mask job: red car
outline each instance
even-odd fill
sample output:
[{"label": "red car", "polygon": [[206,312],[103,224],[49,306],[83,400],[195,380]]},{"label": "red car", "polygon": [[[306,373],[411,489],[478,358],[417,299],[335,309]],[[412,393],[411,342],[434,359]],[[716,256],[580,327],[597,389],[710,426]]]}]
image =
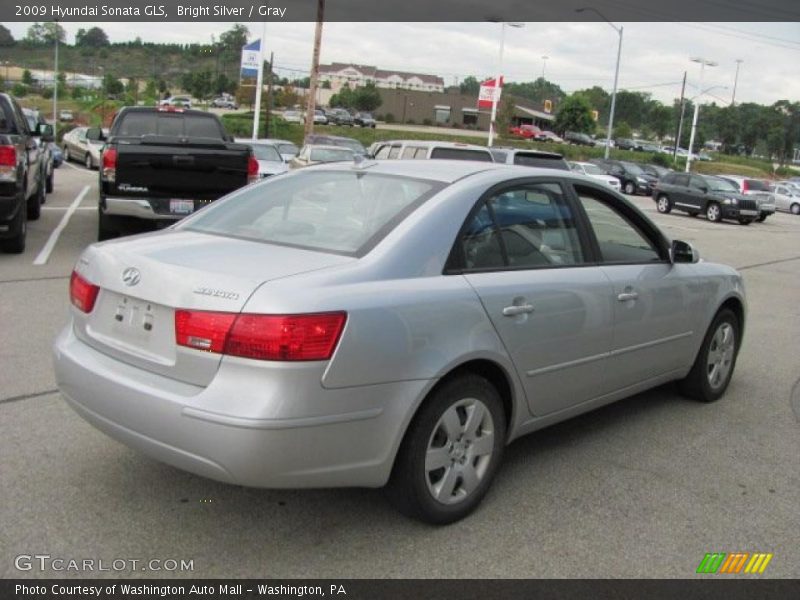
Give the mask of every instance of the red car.
[{"label": "red car", "polygon": [[524,124],[517,126],[513,126],[509,128],[509,134],[527,139],[533,139],[536,135],[541,133],[541,131],[537,126],[528,124]]}]

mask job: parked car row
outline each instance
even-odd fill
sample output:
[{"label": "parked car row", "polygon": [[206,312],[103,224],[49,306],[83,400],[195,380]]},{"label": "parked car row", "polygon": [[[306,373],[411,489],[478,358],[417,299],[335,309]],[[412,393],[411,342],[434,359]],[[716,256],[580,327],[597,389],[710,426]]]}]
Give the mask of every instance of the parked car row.
[{"label": "parked car row", "polygon": [[[315,108],[314,124],[327,124],[353,127],[354,126],[375,128],[376,122],[371,113],[361,111],[352,113],[346,109],[342,108],[328,108],[330,109]],[[282,115],[285,121],[291,123],[304,123],[306,116],[304,110],[288,109]]]}]

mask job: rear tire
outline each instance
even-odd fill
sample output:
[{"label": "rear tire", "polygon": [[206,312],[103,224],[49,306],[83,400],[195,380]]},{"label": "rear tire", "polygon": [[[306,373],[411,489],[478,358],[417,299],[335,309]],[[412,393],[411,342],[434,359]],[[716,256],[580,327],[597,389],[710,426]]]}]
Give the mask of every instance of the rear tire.
[{"label": "rear tire", "polygon": [[120,233],[114,218],[103,213],[101,209],[98,209],[98,241],[103,241],[116,238],[120,236]]},{"label": "rear tire", "polygon": [[672,204],[669,198],[666,194],[662,194],[658,196],[657,203],[657,209],[659,213],[666,214],[670,213],[672,209]]},{"label": "rear tire", "polygon": [[87,169],[92,170],[93,168],[93,162],[90,154],[88,153],[87,153],[84,158],[84,164]]},{"label": "rear tire", "polygon": [[54,189],[54,174],[52,170],[51,171],[46,180],[46,193],[52,193]]},{"label": "rear tire", "polygon": [[724,308],[717,313],[706,334],[691,371],[679,384],[681,394],[699,401],[708,403],[718,400],[726,391],[734,370],[740,344],[739,339],[740,325],[736,316],[730,309]]},{"label": "rear tire", "polygon": [[24,252],[25,248],[27,229],[27,212],[25,206],[21,206],[18,211],[17,215],[11,228],[16,232],[14,236],[1,242],[3,251],[7,253],[20,254]]},{"label": "rear tire", "polygon": [[722,219],[722,214],[721,209],[718,203],[714,202],[710,202],[706,209],[706,216],[709,221],[714,222],[720,222]]},{"label": "rear tire", "polygon": [[464,518],[477,507],[488,490],[501,461],[506,435],[506,422],[501,399],[496,389],[483,377],[466,373],[444,382],[426,399],[412,421],[404,437],[386,490],[392,503],[404,514],[432,524],[448,524]]},{"label": "rear tire", "polygon": [[26,207],[27,219],[33,221],[38,220],[41,215],[41,206],[45,196],[44,181],[40,181],[36,193],[30,198],[27,201]]}]

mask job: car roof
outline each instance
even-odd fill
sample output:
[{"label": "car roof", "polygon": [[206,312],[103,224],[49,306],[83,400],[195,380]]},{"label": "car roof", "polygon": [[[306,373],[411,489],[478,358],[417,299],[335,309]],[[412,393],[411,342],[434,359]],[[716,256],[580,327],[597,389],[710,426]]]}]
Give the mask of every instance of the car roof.
[{"label": "car roof", "polygon": [[257,141],[261,143],[282,144],[291,144],[297,146],[297,144],[289,140],[273,138],[262,138],[257,140]]},{"label": "car roof", "polygon": [[439,147],[464,149],[479,150],[489,152],[490,148],[482,146],[458,142],[441,141],[431,140],[400,139],[396,140],[385,140],[379,143],[382,145],[391,145],[412,144],[419,147]]},{"label": "car roof", "polygon": [[[499,174],[505,173],[510,177],[527,177],[542,176],[553,177],[554,173],[553,169],[541,167],[531,167],[479,161],[442,159],[428,160],[369,160],[363,161],[359,167],[353,162],[326,163],[324,167],[307,167],[308,169],[323,168],[333,168],[344,171],[359,170],[363,172],[385,174],[437,181],[449,184],[470,176],[493,172]],[[583,176],[564,170],[557,172],[559,177],[569,178],[584,183]]]},{"label": "car roof", "polygon": [[262,145],[275,146],[276,142],[271,140],[243,138],[238,137],[233,139],[237,143],[247,144],[254,145]]},{"label": "car roof", "polygon": [[494,146],[489,150],[499,150],[514,153],[512,154],[521,153],[546,158],[563,158],[563,155],[553,152],[534,149],[519,148],[503,146]]},{"label": "car roof", "polygon": [[304,147],[312,149],[340,150],[354,152],[352,149],[345,146],[341,146],[326,144],[308,143]]}]

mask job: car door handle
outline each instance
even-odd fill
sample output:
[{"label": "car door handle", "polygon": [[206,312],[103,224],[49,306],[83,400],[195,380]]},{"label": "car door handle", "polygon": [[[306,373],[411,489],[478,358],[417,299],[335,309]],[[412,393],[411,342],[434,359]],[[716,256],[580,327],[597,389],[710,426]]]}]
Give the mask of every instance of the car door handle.
[{"label": "car door handle", "polygon": [[630,300],[634,300],[638,299],[639,295],[637,292],[625,292],[618,294],[617,298],[619,302],[625,302]]},{"label": "car door handle", "polygon": [[515,316],[522,314],[532,313],[534,310],[534,306],[530,304],[523,304],[519,305],[515,305],[504,307],[502,311],[503,315],[508,317]]}]

